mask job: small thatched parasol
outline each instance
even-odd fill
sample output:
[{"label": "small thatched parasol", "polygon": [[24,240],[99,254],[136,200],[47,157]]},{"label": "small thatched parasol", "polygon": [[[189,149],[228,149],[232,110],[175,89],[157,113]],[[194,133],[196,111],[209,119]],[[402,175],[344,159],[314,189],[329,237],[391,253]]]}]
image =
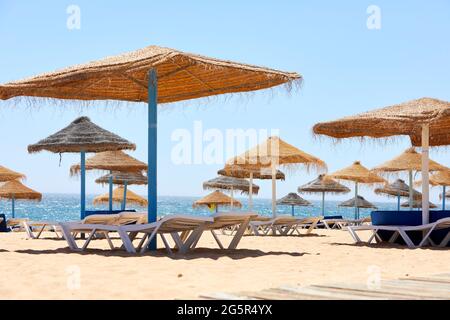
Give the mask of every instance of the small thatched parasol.
[{"label": "small thatched parasol", "polygon": [[339,183],[326,175],[323,174],[318,176],[318,178],[298,188],[299,193],[322,193],[322,216],[326,215],[325,214],[325,194],[327,193],[338,194],[342,194],[350,192],[349,188]]},{"label": "small thatched parasol", "polygon": [[[249,195],[249,211],[253,210],[253,198],[252,200],[253,179],[265,180],[272,179],[272,173],[270,168],[265,168],[255,169],[242,167],[238,165],[227,165],[222,169],[218,171],[219,175],[237,178],[242,178],[249,179],[250,186]],[[279,170],[277,170],[275,178],[278,180],[285,180],[285,174]]]},{"label": "small thatched parasol", "polygon": [[[403,197],[410,197],[411,189],[403,180],[399,179],[396,180],[396,181],[390,184],[386,184],[384,187],[375,189],[375,193],[378,194],[384,194],[390,196],[397,197],[398,201],[398,210],[400,210],[400,198]],[[412,194],[413,199],[421,198],[421,193],[413,189]]]},{"label": "small thatched parasol", "polygon": [[302,165],[308,169],[311,168],[327,170],[326,164],[318,158],[304,152],[280,139],[279,137],[274,136],[267,139],[267,140],[244,153],[234,158],[227,161],[227,165],[238,165],[243,167],[252,169],[271,168],[272,174],[272,213],[275,218],[276,215],[276,170],[277,166],[282,166],[287,168]]},{"label": "small thatched parasol", "polygon": [[[413,148],[409,148],[400,155],[372,169],[373,172],[378,173],[392,173],[404,171],[407,171],[409,175],[409,195],[410,209],[414,208],[413,207],[413,171],[420,171],[422,166],[422,156]],[[447,170],[449,169],[445,167],[432,160],[429,160],[429,171],[434,171]]]},{"label": "small thatched parasol", "polygon": [[[114,185],[122,185],[124,191],[122,207],[121,209],[124,210],[126,209],[127,190],[129,185],[144,185],[148,184],[147,177],[140,172],[111,172],[111,173],[101,177],[95,180],[96,183],[103,184],[108,184],[110,187],[110,200],[112,197],[111,187],[114,183]],[[111,204],[112,206],[111,199],[110,201],[110,211],[112,211]]]},{"label": "small thatched parasol", "polygon": [[[442,194],[447,194],[446,193],[446,187],[450,185],[450,170],[447,170],[443,171],[438,171],[433,173],[430,177],[429,181],[430,185],[435,186],[442,186]],[[442,195],[440,197],[442,200],[442,210],[446,210],[446,197],[442,197]],[[423,181],[419,180],[414,184],[418,185],[421,185]]]},{"label": "small thatched parasol", "polygon": [[379,109],[353,116],[343,118],[335,121],[316,124],[313,129],[314,133],[326,135],[339,139],[343,138],[360,137],[383,138],[400,135],[409,136],[413,146],[422,146],[422,178],[424,182],[422,186],[423,202],[422,220],[423,224],[429,223],[429,146],[442,146],[450,144],[450,102],[429,98],[419,99]]},{"label": "small thatched parasol", "polygon": [[[366,168],[358,161],[356,161],[350,166],[343,169],[337,171],[328,175],[332,178],[342,180],[346,180],[355,182],[355,198],[359,197],[358,196],[358,184],[375,184],[386,183],[386,180],[371,172]],[[359,212],[357,207],[355,205],[355,219],[358,219]]]},{"label": "small thatched parasol", "polygon": [[[422,208],[422,200],[421,198],[419,199],[414,199],[413,204],[413,208],[417,208],[418,209]],[[401,207],[410,207],[409,202],[405,202],[401,204]],[[436,208],[438,207],[434,204],[430,202],[428,204],[429,208]]]},{"label": "small thatched parasol", "polygon": [[[128,190],[126,197],[126,202],[136,204],[142,207],[148,206],[147,205],[148,201],[144,198],[138,195],[130,190]],[[120,186],[114,190],[112,200],[116,203],[123,203],[124,201],[124,191],[122,186]],[[104,203],[109,203],[109,193],[96,197],[93,202],[96,205]]]},{"label": "small thatched parasol", "polygon": [[443,195],[444,193],[442,193],[439,195],[440,199],[450,198],[450,191],[447,191],[445,194],[445,197],[443,197]]},{"label": "small thatched parasol", "polygon": [[201,206],[207,206],[209,209],[213,210],[213,209],[217,212],[219,206],[223,206],[242,207],[242,204],[238,201],[235,200],[219,191],[216,191],[212,193],[201,199],[194,202],[193,207],[197,208]]},{"label": "small thatched parasol", "polygon": [[92,152],[114,151],[126,149],[131,150],[136,150],[136,145],[102,128],[91,122],[89,118],[85,117],[80,117],[74,121],[67,127],[33,145],[28,146],[28,152],[33,153],[45,150],[56,153],[68,153],[79,152],[81,156],[81,219],[83,219],[85,214],[85,152]]},{"label": "small thatched parasol", "polygon": [[17,180],[12,180],[7,182],[0,186],[0,198],[5,199],[12,199],[12,217],[15,218],[15,201],[20,199],[21,200],[28,200],[41,201],[42,197],[42,194],[35,191],[25,186]]},{"label": "small thatched parasol", "polygon": [[[259,190],[259,186],[252,184],[252,188],[250,188],[250,184],[248,180],[243,179],[224,176],[220,176],[213,179],[207,181],[203,183],[203,190],[226,190],[230,191],[232,201],[234,198],[234,191],[236,190],[241,191],[241,193],[249,194],[251,189],[252,194],[258,194]],[[231,205],[233,208],[233,203]]]},{"label": "small thatched parasol", "polygon": [[289,193],[289,194],[282,198],[278,200],[277,201],[277,205],[286,205],[291,206],[291,213],[293,217],[295,215],[294,208],[296,206],[312,206],[312,204],[308,201],[299,196],[298,194],[294,193]]},{"label": "small thatched parasol", "polygon": [[363,198],[363,197],[358,195],[358,196],[343,202],[338,205],[340,207],[356,207],[358,210],[362,208],[371,209],[376,209],[377,207],[368,201]]},{"label": "small thatched parasol", "polygon": [[13,180],[24,179],[25,177],[25,175],[18,173],[7,168],[2,166],[0,166],[0,182],[4,182]]}]

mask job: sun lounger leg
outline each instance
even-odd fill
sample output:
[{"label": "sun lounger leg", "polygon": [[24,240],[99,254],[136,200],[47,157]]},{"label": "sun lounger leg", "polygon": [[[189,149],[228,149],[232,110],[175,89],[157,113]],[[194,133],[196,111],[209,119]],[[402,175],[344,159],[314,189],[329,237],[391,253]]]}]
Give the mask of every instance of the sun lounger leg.
[{"label": "sun lounger leg", "polygon": [[111,249],[112,250],[116,249],[115,248],[109,236],[109,233],[108,232],[104,232],[104,235],[106,239],[107,240],[109,245]]},{"label": "sun lounger leg", "polygon": [[416,247],[404,230],[400,229],[399,228],[398,232],[405,242],[409,248],[416,248]]},{"label": "sun lounger leg", "polygon": [[248,219],[243,223],[241,224],[231,242],[228,248],[229,250],[233,250],[236,249],[249,224],[250,223],[250,219]]},{"label": "sun lounger leg", "polygon": [[429,243],[433,246],[434,246],[433,243],[430,238],[431,234],[434,230],[434,227],[432,227],[424,236],[422,241],[420,242],[418,247],[421,247]]},{"label": "sun lounger leg", "polygon": [[197,245],[197,244],[201,237],[204,231],[204,226],[199,226],[199,227],[192,231],[190,235],[185,242],[182,248],[180,248],[180,252],[182,253],[186,253],[189,249],[194,249]]},{"label": "sun lounger leg", "polygon": [[173,239],[175,243],[175,247],[173,248],[180,250],[183,246],[183,242],[182,238],[177,232],[173,232],[172,234],[171,232],[172,239]]},{"label": "sun lounger leg", "polygon": [[22,223],[25,230],[28,238],[31,239],[35,239],[35,237],[33,233],[31,228],[26,221],[23,221]]},{"label": "sun lounger leg", "polygon": [[164,235],[164,234],[161,233],[160,236],[163,242],[165,247],[169,254],[169,255],[173,255],[173,253],[167,240]]},{"label": "sun lounger leg", "polygon": [[348,230],[352,237],[356,243],[360,243],[362,242],[358,235],[357,234],[355,230],[352,229],[354,228],[349,227]]},{"label": "sun lounger leg", "polygon": [[[119,228],[118,233],[122,241],[123,246],[128,253],[136,253],[136,250],[133,245],[130,237],[127,232]],[[143,238],[144,241],[145,237],[145,235]],[[136,236],[135,234],[134,236]]]},{"label": "sun lounger leg", "polygon": [[[371,242],[372,244],[372,242],[376,237],[377,239],[378,234],[376,233],[378,233],[378,229],[374,229],[373,231],[372,229],[372,234],[370,238],[368,240],[369,245]],[[348,229],[350,229],[349,227]]]},{"label": "sun lounger leg", "polygon": [[38,233],[36,237],[36,239],[39,239],[46,226],[47,225],[43,225]]},{"label": "sun lounger leg", "polygon": [[[443,247],[442,248],[447,246],[450,241],[450,233],[449,231],[444,239],[443,239],[439,245],[439,247]],[[431,243],[431,239],[429,239],[430,241]]]},{"label": "sun lounger leg", "polygon": [[219,247],[220,247],[221,250],[224,250],[224,248],[220,240],[217,235],[214,231],[215,230],[210,230],[210,231]]},{"label": "sun lounger leg", "polygon": [[75,251],[79,250],[78,245],[77,245],[75,240],[72,235],[71,231],[66,228],[65,226],[61,225],[61,229],[63,236],[66,240],[71,250]]},{"label": "sun lounger leg", "polygon": [[93,238],[96,232],[96,229],[93,229],[88,238],[84,244],[81,250],[82,251],[84,251],[86,249]]},{"label": "sun lounger leg", "polygon": [[141,254],[145,252],[147,249],[150,243],[153,239],[157,233],[157,232],[159,228],[155,228],[148,238],[147,239],[142,248],[141,249]]}]

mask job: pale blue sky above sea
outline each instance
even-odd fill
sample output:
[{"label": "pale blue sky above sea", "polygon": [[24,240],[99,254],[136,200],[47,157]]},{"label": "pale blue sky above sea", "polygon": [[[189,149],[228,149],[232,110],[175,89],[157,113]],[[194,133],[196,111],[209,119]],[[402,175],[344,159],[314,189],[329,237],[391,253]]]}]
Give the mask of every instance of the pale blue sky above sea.
[{"label": "pale blue sky above sea", "polygon": [[[215,57],[266,66],[301,73],[305,79],[303,87],[290,95],[279,92],[273,96],[269,93],[257,93],[248,98],[220,99],[206,103],[196,101],[162,107],[159,116],[158,186],[160,195],[187,196],[203,196],[202,182],[214,176],[220,165],[175,165],[171,162],[172,132],[178,128],[192,130],[195,121],[202,120],[204,129],[279,129],[284,140],[326,161],[331,172],[359,160],[369,168],[400,154],[409,144],[407,137],[387,145],[348,142],[337,145],[326,139],[316,140],[312,139],[311,128],[315,123],[425,96],[450,100],[450,40],[450,2],[443,0],[427,1],[222,1],[173,1],[169,2],[143,1],[114,2],[110,1],[1,1],[0,6],[0,82],[6,82],[154,44]],[[96,123],[136,143],[139,149],[131,155],[146,161],[147,145],[146,104],[140,104],[106,110],[102,101],[87,108],[62,108],[44,103],[35,109],[21,105],[14,108],[0,106],[0,164],[27,174],[26,185],[46,193],[78,193],[80,180],[69,178],[69,166],[79,160],[77,155],[64,154],[59,166],[59,155],[47,153],[28,155],[26,147],[65,126],[79,115],[87,115]],[[287,181],[278,183],[279,198],[317,176],[301,170],[287,176]],[[382,30],[368,30],[366,26],[367,8],[371,3],[381,7]],[[66,9],[72,3],[81,8],[81,29],[69,31],[66,26]],[[99,173],[89,173],[87,193],[99,193],[108,191],[92,182]],[[448,150],[431,151],[432,159],[450,166]],[[362,188],[360,193],[371,201],[384,201],[388,199],[374,195],[370,188]],[[270,183],[258,181],[261,199],[270,197]],[[437,203],[437,190],[433,190],[431,200]],[[132,188],[143,195],[145,188]],[[329,197],[339,200],[351,195]],[[305,198],[319,199],[313,195]]]}]

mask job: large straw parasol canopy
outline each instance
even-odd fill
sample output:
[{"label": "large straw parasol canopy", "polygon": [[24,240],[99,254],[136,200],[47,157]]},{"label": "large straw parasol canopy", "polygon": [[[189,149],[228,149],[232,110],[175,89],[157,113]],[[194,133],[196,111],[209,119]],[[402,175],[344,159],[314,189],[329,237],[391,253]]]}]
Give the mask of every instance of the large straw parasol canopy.
[{"label": "large straw parasol canopy", "polygon": [[136,148],[135,144],[128,141],[111,132],[104,129],[91,122],[89,118],[85,117],[80,117],[74,121],[67,127],[33,145],[29,145],[28,148],[29,153],[39,152],[45,150],[55,153],[66,153],[89,152],[98,152],[116,150],[122,150],[126,149],[131,150],[135,150]]},{"label": "large straw parasol canopy", "polygon": [[[442,170],[444,171],[439,171],[435,172],[430,176],[429,183],[433,186],[450,186],[450,170]],[[417,181],[416,181],[415,185],[421,185],[423,181],[419,180]]]},{"label": "large straw parasol canopy", "polygon": [[[417,199],[414,199],[413,204],[412,202],[412,207],[415,208],[422,208],[422,202],[421,198]],[[409,202],[405,202],[401,204],[401,207],[408,207],[410,206]],[[436,208],[438,207],[434,204],[430,202],[429,203],[429,208]]]},{"label": "large straw parasol canopy", "polygon": [[[375,189],[374,193],[378,194],[382,194],[394,197],[409,197],[409,191],[410,193],[409,187],[403,180],[399,179],[396,180],[396,181],[390,184],[386,184],[386,185],[380,188]],[[413,198],[416,199],[421,199],[421,193],[415,190],[413,190]]]},{"label": "large straw parasol canopy", "polygon": [[0,166],[0,182],[4,182],[12,180],[23,179],[25,178],[25,175],[22,174],[14,171],[2,166]]},{"label": "large straw parasol canopy", "polygon": [[328,175],[329,177],[341,180],[347,180],[365,184],[371,184],[386,183],[386,180],[381,177],[370,171],[365,167],[358,161],[356,161],[350,166],[340,170]]},{"label": "large straw parasol canopy", "polygon": [[[253,179],[264,180],[268,180],[272,179],[272,173],[270,169],[264,168],[257,169],[247,168],[237,165],[226,165],[225,167],[217,172],[219,175],[246,179],[252,177]],[[276,170],[276,179],[285,181],[285,174],[279,170]]]},{"label": "large straw parasol canopy", "polygon": [[58,71],[42,74],[31,78],[0,85],[0,99],[4,100],[19,96],[52,98],[61,99],[94,100],[116,100],[138,102],[148,102],[148,73],[149,69],[155,69],[158,75],[158,103],[167,103],[228,93],[245,92],[269,88],[283,84],[289,85],[302,79],[299,74],[286,72],[255,66],[210,58],[166,48],[155,46],[150,46],[142,49],[67,68]]},{"label": "large straw parasol canopy", "polygon": [[[420,171],[422,168],[422,155],[417,152],[414,147],[408,149],[398,156],[372,169],[373,172],[380,173],[389,173],[401,171]],[[444,171],[449,169],[430,159],[429,162],[429,171]]]},{"label": "large straw parasol canopy", "polygon": [[193,207],[197,208],[201,206],[206,206],[211,209],[215,207],[216,208],[219,206],[228,206],[232,205],[235,207],[242,207],[242,205],[239,201],[235,200],[219,191],[216,191],[212,193],[201,199],[194,202]]},{"label": "large straw parasol canopy", "polygon": [[330,177],[323,174],[318,176],[318,178],[298,188],[298,193],[326,193],[339,194],[346,193],[350,192],[350,189],[334,180]]},{"label": "large straw parasol canopy", "polygon": [[[86,170],[106,170],[110,171],[131,172],[141,172],[148,169],[147,164],[143,162],[138,160],[122,151],[108,151],[104,152],[98,153],[91,157],[86,160]],[[80,169],[80,164],[75,164],[70,169],[71,175],[75,175],[79,173]]]},{"label": "large straw parasol canopy", "polygon": [[[447,191],[445,194],[445,198],[450,198],[450,191]],[[443,195],[443,194],[441,193],[439,196],[441,200]]]},{"label": "large straw parasol canopy", "polygon": [[112,183],[116,185],[146,185],[148,182],[147,177],[142,174],[143,173],[137,172],[138,173],[132,172],[113,172],[111,173],[103,176],[95,180],[96,183],[101,184],[107,184],[110,182],[110,178],[112,178]]},{"label": "large straw parasol canopy", "polygon": [[[128,203],[133,203],[143,207],[147,206],[148,202],[147,199],[144,198],[138,195],[129,189],[127,192],[126,201]],[[121,186],[113,190],[112,198],[113,202],[118,203],[123,203],[124,197],[124,188]],[[109,194],[105,194],[94,198],[94,199],[93,203],[96,205],[105,203],[109,203]]]},{"label": "large straw parasol canopy", "polygon": [[299,196],[298,194],[294,193],[289,193],[289,194],[282,198],[278,200],[277,201],[277,205],[281,205],[300,206],[312,206],[312,204],[308,201]]},{"label": "large straw parasol canopy", "polygon": [[342,138],[359,137],[386,138],[392,136],[404,135],[410,137],[413,146],[421,146],[422,142],[421,140],[422,124],[429,124],[430,135],[429,144],[431,146],[450,145],[450,133],[448,129],[450,126],[450,102],[440,100],[431,98],[423,98],[403,103],[347,117],[333,121],[320,123],[316,124],[313,129],[315,134],[321,134],[340,139]]},{"label": "large straw parasol canopy", "polygon": [[247,152],[227,161],[227,165],[237,165],[252,169],[258,169],[262,167],[269,167],[274,164],[284,166],[303,165],[308,168],[313,167],[326,170],[326,164],[320,159],[300,150],[284,141],[276,136],[272,136],[262,143],[247,151]]},{"label": "large straw parasol canopy", "polygon": [[20,182],[16,180],[6,182],[0,186],[0,198],[8,199],[12,199],[12,198],[16,199],[41,201],[42,197],[42,194],[31,189],[27,187]]},{"label": "large straw parasol canopy", "polygon": [[[250,192],[250,182],[244,179],[222,176],[220,176],[208,181],[203,183],[203,190],[216,190],[218,189],[223,190],[233,190],[240,191],[247,194]],[[258,194],[259,190],[259,186],[253,184],[252,189],[253,194]]]},{"label": "large straw parasol canopy", "polygon": [[363,198],[363,197],[358,195],[358,196],[343,202],[338,205],[338,206],[343,207],[348,207],[367,208],[371,208],[376,209],[377,207],[368,201]]}]

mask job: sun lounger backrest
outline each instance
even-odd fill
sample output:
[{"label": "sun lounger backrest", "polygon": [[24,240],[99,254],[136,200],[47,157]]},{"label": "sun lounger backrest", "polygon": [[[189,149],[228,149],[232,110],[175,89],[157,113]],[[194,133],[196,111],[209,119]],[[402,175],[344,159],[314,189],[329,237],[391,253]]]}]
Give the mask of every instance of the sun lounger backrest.
[{"label": "sun lounger backrest", "polygon": [[273,220],[273,224],[276,225],[283,225],[295,223],[298,219],[294,217],[290,216],[279,216]]},{"label": "sun lounger backrest", "polygon": [[244,222],[249,219],[251,220],[252,219],[258,217],[258,213],[237,213],[230,212],[226,213],[219,213],[212,216],[214,220],[214,223],[209,227],[216,229],[232,226],[243,223]]},{"label": "sun lounger backrest", "polygon": [[116,223],[119,219],[119,215],[118,214],[114,214],[112,215],[91,215],[85,218],[82,223],[87,224],[95,224],[112,225]]},{"label": "sun lounger backrest", "polygon": [[148,219],[147,218],[147,213],[136,213],[124,212],[119,214],[119,217],[116,223],[119,225],[138,224],[142,224],[147,223]]},{"label": "sun lounger backrest", "polygon": [[203,224],[210,224],[214,221],[211,217],[188,216],[179,215],[177,216],[167,216],[159,221],[161,224],[160,231],[165,232],[178,232],[183,231],[192,230],[198,227]]}]

